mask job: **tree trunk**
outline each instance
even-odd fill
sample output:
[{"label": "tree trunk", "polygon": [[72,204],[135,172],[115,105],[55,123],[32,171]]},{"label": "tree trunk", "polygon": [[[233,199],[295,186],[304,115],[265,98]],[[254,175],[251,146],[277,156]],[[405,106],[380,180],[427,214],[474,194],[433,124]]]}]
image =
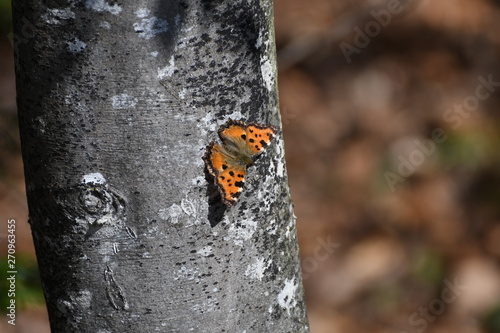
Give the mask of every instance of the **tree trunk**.
[{"label": "tree trunk", "polygon": [[137,2],[96,0],[74,1],[14,1],[16,68],[19,117],[31,226],[53,332],[307,332],[294,219],[286,174],[281,132],[250,171],[238,204],[227,208],[212,201],[202,158],[208,143],[217,138],[216,129],[228,118],[279,126],[272,2],[268,0],[203,1],[195,0]]}]

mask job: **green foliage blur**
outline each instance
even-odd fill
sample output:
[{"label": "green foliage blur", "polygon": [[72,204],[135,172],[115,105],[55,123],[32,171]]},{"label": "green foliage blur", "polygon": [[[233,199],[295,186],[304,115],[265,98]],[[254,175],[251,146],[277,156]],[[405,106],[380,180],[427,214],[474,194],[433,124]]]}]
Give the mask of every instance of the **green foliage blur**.
[{"label": "green foliage blur", "polygon": [[488,313],[484,319],[483,323],[483,327],[487,333],[495,333],[500,332],[500,303],[498,306],[493,309]]},{"label": "green foliage blur", "polygon": [[[39,276],[37,264],[33,259],[24,256],[16,255],[16,288],[15,292],[16,308],[21,310],[35,306],[44,306],[45,304],[44,298],[41,285],[41,281]],[[6,277],[1,279],[0,284],[0,290],[5,291],[0,294],[0,307],[2,312],[5,312],[11,298],[8,297],[10,281]],[[9,272],[7,257],[1,257],[0,262],[0,270],[3,272]]]},{"label": "green foliage blur", "polygon": [[12,15],[11,4],[11,0],[0,0],[0,31],[2,34],[10,32],[12,32],[13,28],[12,27]]}]

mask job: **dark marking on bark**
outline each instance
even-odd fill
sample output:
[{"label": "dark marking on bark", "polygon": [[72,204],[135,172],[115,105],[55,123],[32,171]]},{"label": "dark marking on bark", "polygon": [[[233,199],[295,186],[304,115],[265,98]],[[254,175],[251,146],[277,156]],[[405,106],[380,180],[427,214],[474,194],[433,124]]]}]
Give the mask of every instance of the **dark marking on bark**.
[{"label": "dark marking on bark", "polygon": [[126,229],[127,234],[130,238],[135,239],[137,238],[137,234],[134,231],[134,230],[127,226]]},{"label": "dark marking on bark", "polygon": [[119,286],[114,277],[113,272],[107,265],[104,274],[104,278],[106,285],[106,293],[109,300],[111,304],[115,309],[120,310],[128,310],[129,307],[124,295],[122,288]]}]

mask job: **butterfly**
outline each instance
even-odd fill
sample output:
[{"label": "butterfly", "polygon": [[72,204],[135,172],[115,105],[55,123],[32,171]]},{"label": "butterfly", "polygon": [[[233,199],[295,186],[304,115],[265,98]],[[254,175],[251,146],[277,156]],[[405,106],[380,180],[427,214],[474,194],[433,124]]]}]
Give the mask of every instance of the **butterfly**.
[{"label": "butterfly", "polygon": [[272,126],[268,126],[229,119],[226,123],[219,128],[218,134],[223,144],[218,144],[211,142],[207,147],[206,152],[203,157],[208,171],[214,177],[214,181],[221,195],[222,201],[225,205],[230,206],[236,203],[244,185],[246,175],[247,167],[253,165],[257,156],[262,153],[276,135],[277,129]]}]

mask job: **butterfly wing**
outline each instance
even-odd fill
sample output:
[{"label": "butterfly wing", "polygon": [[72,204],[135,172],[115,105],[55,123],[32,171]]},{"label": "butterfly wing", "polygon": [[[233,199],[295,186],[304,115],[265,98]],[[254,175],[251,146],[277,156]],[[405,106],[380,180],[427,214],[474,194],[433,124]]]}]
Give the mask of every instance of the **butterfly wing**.
[{"label": "butterfly wing", "polygon": [[247,127],[247,136],[246,138],[247,146],[252,155],[257,155],[262,153],[276,135],[277,131],[276,127],[270,126],[266,126],[253,123],[249,123]]},{"label": "butterfly wing", "polygon": [[220,137],[224,144],[232,146],[236,148],[244,147],[246,145],[246,141],[247,125],[241,121],[237,121],[230,119],[218,129],[219,138]]},{"label": "butterfly wing", "polygon": [[236,202],[242,190],[244,184],[246,172],[245,166],[234,162],[230,153],[221,145],[212,143],[207,147],[207,151],[204,157],[205,162],[210,173],[214,176],[217,187],[222,197],[222,201],[227,205],[230,206]]},{"label": "butterfly wing", "polygon": [[237,121],[230,119],[219,129],[218,133],[221,139],[225,144],[233,146],[248,153],[248,155],[253,156],[257,155],[263,152],[270,142],[275,136],[277,132],[276,128],[272,126],[266,126],[253,123],[246,124],[241,121]]}]

